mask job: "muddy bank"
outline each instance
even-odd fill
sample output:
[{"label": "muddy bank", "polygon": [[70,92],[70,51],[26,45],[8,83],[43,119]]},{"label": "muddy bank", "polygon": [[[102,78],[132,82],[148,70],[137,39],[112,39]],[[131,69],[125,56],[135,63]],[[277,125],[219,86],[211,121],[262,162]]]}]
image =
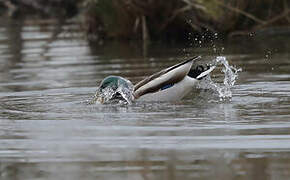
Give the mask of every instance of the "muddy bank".
[{"label": "muddy bank", "polygon": [[245,1],[235,0],[231,1],[225,0],[170,0],[165,3],[161,0],[149,0],[145,1],[139,0],[85,0],[84,7],[85,11],[84,15],[85,19],[84,23],[88,34],[94,35],[98,38],[113,39],[125,39],[164,40],[173,39],[186,40],[190,35],[193,36],[204,34],[209,34],[213,35],[217,32],[221,35],[228,37],[247,35],[251,32],[261,31],[270,27],[284,27],[290,25],[290,5],[287,0],[282,1],[266,0],[262,1],[254,0],[243,0]]},{"label": "muddy bank", "polygon": [[287,30],[290,25],[290,3],[286,0],[275,1],[273,0],[246,0],[242,1],[238,0],[167,0],[165,4],[163,0],[37,0],[4,0],[0,2],[0,11],[2,15],[7,13],[11,17],[18,18],[28,14],[46,18],[67,19],[78,17],[77,19],[82,26],[84,31],[89,39],[93,41],[97,41],[109,39],[128,40],[141,40],[146,41],[150,40],[157,41],[165,41],[178,40],[185,41],[192,38],[214,37],[216,33],[223,37],[249,36],[256,32],[272,32],[275,28],[279,33],[281,28]]}]

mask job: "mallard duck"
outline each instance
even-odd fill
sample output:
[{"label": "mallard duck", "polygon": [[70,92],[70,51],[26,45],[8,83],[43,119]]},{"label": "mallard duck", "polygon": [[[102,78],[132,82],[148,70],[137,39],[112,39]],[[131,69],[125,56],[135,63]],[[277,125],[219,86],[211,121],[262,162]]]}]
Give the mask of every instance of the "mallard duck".
[{"label": "mallard duck", "polygon": [[[165,69],[152,75],[139,82],[135,85],[134,87],[130,81],[119,76],[109,76],[104,79],[101,83],[96,93],[96,100],[102,103],[112,100],[119,100],[124,99],[131,102],[135,100],[142,101],[176,101],[180,100],[188,94],[189,94],[199,81],[206,76],[212,71],[214,70],[215,66],[207,66],[197,65],[196,61],[201,57],[197,56],[188,60]],[[191,67],[195,64],[195,68]]]}]

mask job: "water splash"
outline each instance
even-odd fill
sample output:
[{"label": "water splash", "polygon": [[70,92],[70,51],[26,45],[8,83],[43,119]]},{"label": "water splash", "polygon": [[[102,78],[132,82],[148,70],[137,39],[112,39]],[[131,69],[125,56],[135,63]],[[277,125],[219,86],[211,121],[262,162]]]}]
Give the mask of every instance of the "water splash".
[{"label": "water splash", "polygon": [[[222,71],[224,74],[224,78],[223,83],[217,83],[212,80],[210,76],[207,76],[199,83],[197,88],[202,89],[210,89],[217,93],[221,101],[231,99],[232,95],[231,89],[234,85],[238,77],[238,73],[242,70],[229,65],[229,64],[225,57],[219,56],[211,62],[211,66],[216,66],[221,65],[223,66]],[[99,103],[106,104],[132,104],[134,99],[133,94],[134,87],[132,83],[128,80],[121,77],[119,77],[118,83],[116,88],[109,86],[102,89],[98,89],[95,95],[92,100],[87,103],[91,104]]]},{"label": "water splash", "polygon": [[131,104],[132,104],[133,99],[134,99],[133,97],[134,87],[132,83],[128,80],[126,80],[128,84],[127,85],[121,84],[120,83],[118,90],[117,88],[117,92],[119,92],[123,98],[126,102],[126,103]]},{"label": "water splash", "polygon": [[242,71],[242,69],[240,68],[236,68],[230,65],[224,56],[218,56],[217,58],[212,61],[211,65],[218,66],[218,65],[222,65],[223,66],[222,71],[224,74],[223,84],[214,82],[211,78],[212,77],[208,76],[201,81],[201,83],[199,83],[198,88],[203,89],[209,89],[213,90],[218,93],[218,97],[219,97],[221,101],[231,99],[232,95],[232,93],[231,89],[234,85],[238,77],[238,72]]},{"label": "water splash", "polygon": [[[108,103],[113,104],[132,104],[133,98],[133,90],[134,86],[133,85],[129,80],[119,77],[120,79],[118,82],[117,89],[113,88],[114,87],[109,86],[101,90],[100,91],[100,86],[97,90],[95,95],[91,101],[88,103],[91,104],[99,103],[106,104]],[[125,81],[126,83],[123,82]]]}]

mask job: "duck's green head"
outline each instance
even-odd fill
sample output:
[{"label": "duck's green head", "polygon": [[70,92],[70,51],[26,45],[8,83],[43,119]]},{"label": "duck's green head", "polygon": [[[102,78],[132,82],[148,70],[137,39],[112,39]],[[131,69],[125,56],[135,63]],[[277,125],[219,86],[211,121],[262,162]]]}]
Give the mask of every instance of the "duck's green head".
[{"label": "duck's green head", "polygon": [[133,91],[133,86],[131,82],[119,76],[108,76],[102,81],[96,93],[96,100],[102,103],[104,103],[110,100],[115,99],[126,99],[123,94],[129,94],[131,97],[131,95]]},{"label": "duck's green head", "polygon": [[101,83],[99,89],[100,91],[104,91],[106,88],[110,88],[114,90],[116,90],[118,87],[119,81],[123,81],[122,80],[120,77],[116,76],[108,76],[110,77],[106,77]]}]

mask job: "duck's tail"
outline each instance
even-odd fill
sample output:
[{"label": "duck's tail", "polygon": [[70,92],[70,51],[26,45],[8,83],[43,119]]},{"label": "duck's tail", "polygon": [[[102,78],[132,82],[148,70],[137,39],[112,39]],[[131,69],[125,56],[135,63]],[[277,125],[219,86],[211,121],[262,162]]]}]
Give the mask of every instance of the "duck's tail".
[{"label": "duck's tail", "polygon": [[189,76],[198,80],[200,80],[206,76],[215,69],[216,66],[207,66],[205,67],[201,65],[197,66],[195,69],[191,69],[188,74],[188,76]]}]

